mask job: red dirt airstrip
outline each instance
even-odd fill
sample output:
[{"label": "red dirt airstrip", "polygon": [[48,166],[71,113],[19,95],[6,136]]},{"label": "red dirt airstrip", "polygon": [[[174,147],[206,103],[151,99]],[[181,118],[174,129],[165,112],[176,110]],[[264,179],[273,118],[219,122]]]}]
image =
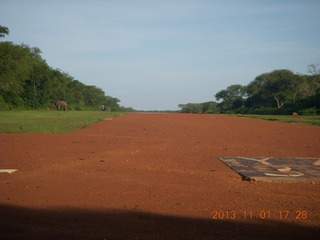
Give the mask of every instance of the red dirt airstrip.
[{"label": "red dirt airstrip", "polygon": [[305,157],[320,158],[320,128],[260,120],[212,115],[172,114],[131,114],[100,122],[70,134],[0,134],[0,169],[19,169],[14,173],[0,173],[0,239],[206,239],[317,239],[320,233],[320,183],[272,183],[243,181],[241,176],[220,161],[219,156],[270,157]]}]

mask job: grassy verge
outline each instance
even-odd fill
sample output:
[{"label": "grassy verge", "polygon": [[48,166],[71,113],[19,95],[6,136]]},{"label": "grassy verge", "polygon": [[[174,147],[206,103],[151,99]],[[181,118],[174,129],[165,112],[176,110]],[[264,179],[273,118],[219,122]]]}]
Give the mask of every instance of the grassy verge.
[{"label": "grassy verge", "polygon": [[295,117],[288,115],[253,115],[241,114],[235,115],[237,114],[233,114],[230,116],[244,117],[257,119],[261,119],[271,121],[277,121],[281,122],[298,124],[316,126],[320,126],[320,117],[319,115],[315,116],[303,116]]},{"label": "grassy verge", "polygon": [[0,133],[68,133],[78,129],[84,128],[89,125],[96,122],[100,121],[106,118],[114,118],[122,115],[125,113],[119,113],[96,111],[68,111],[64,112],[52,111],[0,111]]}]

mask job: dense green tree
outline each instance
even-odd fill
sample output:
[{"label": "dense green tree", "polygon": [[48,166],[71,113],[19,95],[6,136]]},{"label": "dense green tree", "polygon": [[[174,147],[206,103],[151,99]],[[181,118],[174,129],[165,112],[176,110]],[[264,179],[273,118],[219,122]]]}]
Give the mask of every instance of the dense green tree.
[{"label": "dense green tree", "polygon": [[[320,113],[320,72],[318,64],[310,64],[308,67],[308,72],[312,75],[306,75],[296,74],[289,70],[284,69],[280,70],[275,70],[271,72],[262,74],[258,76],[246,86],[243,86],[238,84],[232,85],[218,92],[215,97],[220,103],[215,103],[213,112],[217,111],[223,113],[244,113],[267,114],[292,114],[292,112],[299,112],[303,114],[311,114]],[[190,103],[188,104],[180,104],[181,112],[188,113],[208,113],[207,109],[208,103]]]},{"label": "dense green tree", "polygon": [[193,103],[190,103],[186,104],[179,104],[178,107],[181,108],[181,112],[184,113],[202,113],[202,108],[201,104]]},{"label": "dense green tree", "polygon": [[54,100],[57,99],[64,100],[69,102],[70,90],[68,87],[70,82],[74,79],[71,77],[66,73],[61,72],[59,69],[55,69],[51,71],[50,83],[49,81],[48,85],[48,89],[49,97]]},{"label": "dense green tree", "polygon": [[[53,69],[47,65],[46,61],[41,56],[41,52],[39,48],[30,48],[27,44],[17,45],[10,42],[0,42],[0,109],[22,108],[33,109],[51,107],[54,100],[66,100],[72,108],[77,109],[97,109],[103,104],[114,111],[122,110],[119,105],[120,100],[106,95],[103,90],[94,86],[88,86],[76,80],[68,74],[58,69]],[[0,26],[0,37],[3,37],[10,32],[8,28]]]},{"label": "dense green tree", "polygon": [[75,105],[80,106],[84,106],[85,104],[85,100],[84,93],[86,86],[84,84],[77,80],[73,80],[69,83],[68,88],[69,88],[71,92],[69,96],[70,101]]},{"label": "dense green tree", "polygon": [[31,62],[32,68],[25,82],[23,97],[25,106],[28,108],[32,108],[34,109],[46,105],[49,100],[48,98],[46,89],[50,74],[50,69],[46,62],[42,59],[40,55],[41,53],[40,49],[36,48],[28,48],[31,55]]},{"label": "dense green tree", "polygon": [[320,71],[319,64],[312,64],[308,65],[308,73],[312,74],[311,75],[311,81],[310,96],[315,95],[317,91],[320,87]]},{"label": "dense green tree", "polygon": [[197,114],[212,113],[218,113],[217,107],[217,103],[213,102],[205,102],[203,103],[193,103],[183,104],[179,104],[178,107],[181,108],[180,112],[183,113],[193,113]]},{"label": "dense green tree", "polygon": [[8,27],[5,27],[0,25],[0,38],[1,38],[5,37],[5,35],[9,35],[9,31]]},{"label": "dense green tree", "polygon": [[25,81],[28,77],[32,69],[32,56],[30,53],[30,49],[24,45],[22,46],[15,45],[10,42],[1,42],[0,45],[0,101],[10,106],[21,107],[24,103],[22,96],[24,89]]},{"label": "dense green tree", "polygon": [[299,90],[300,77],[288,70],[275,70],[274,72],[262,74],[256,77],[247,87],[247,93],[249,97],[249,101],[253,99],[259,100],[258,104],[263,106],[272,107],[277,107],[279,110],[285,103],[294,102],[296,101]]},{"label": "dense green tree", "polygon": [[217,105],[220,109],[220,111],[224,112],[235,109],[241,108],[244,103],[244,99],[246,95],[246,89],[244,86],[237,84],[228,87],[224,90],[222,90],[215,95],[215,97],[218,101],[221,100],[223,101]]},{"label": "dense green tree", "polygon": [[85,105],[88,106],[98,106],[102,104],[105,100],[106,99],[105,94],[101,89],[97,88],[94,86],[87,86],[84,90],[84,95]]},{"label": "dense green tree", "polygon": [[217,103],[213,101],[208,101],[210,102],[206,102],[202,103],[202,113],[207,113],[205,114],[214,113],[218,113],[218,109],[217,105],[218,105]]},{"label": "dense green tree", "polygon": [[108,110],[111,111],[120,111],[121,107],[119,105],[120,100],[116,98],[109,96],[108,95],[103,103]]}]

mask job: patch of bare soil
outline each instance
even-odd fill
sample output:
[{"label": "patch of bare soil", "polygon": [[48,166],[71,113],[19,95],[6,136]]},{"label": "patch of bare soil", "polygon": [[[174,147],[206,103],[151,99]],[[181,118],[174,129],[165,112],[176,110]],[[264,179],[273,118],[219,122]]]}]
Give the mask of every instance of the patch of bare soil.
[{"label": "patch of bare soil", "polygon": [[260,239],[316,239],[320,232],[320,184],[247,182],[217,158],[222,156],[269,157],[301,157],[320,158],[320,128],[251,119],[208,115],[160,114],[130,114],[108,121],[103,121],[71,134],[0,134],[0,169],[19,169],[14,174],[0,173],[0,217],[1,239]]}]

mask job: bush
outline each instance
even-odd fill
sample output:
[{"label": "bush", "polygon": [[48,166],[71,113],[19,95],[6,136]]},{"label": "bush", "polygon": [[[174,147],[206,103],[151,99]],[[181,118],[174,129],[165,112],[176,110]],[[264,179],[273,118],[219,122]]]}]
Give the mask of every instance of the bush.
[{"label": "bush", "polygon": [[301,115],[312,116],[316,115],[320,113],[319,109],[318,109],[314,107],[315,108],[311,108],[305,109],[301,111]]},{"label": "bush", "polygon": [[255,109],[249,109],[251,110],[247,113],[253,114],[266,115],[279,115],[283,114],[283,111],[280,109],[269,107],[263,107]]}]

